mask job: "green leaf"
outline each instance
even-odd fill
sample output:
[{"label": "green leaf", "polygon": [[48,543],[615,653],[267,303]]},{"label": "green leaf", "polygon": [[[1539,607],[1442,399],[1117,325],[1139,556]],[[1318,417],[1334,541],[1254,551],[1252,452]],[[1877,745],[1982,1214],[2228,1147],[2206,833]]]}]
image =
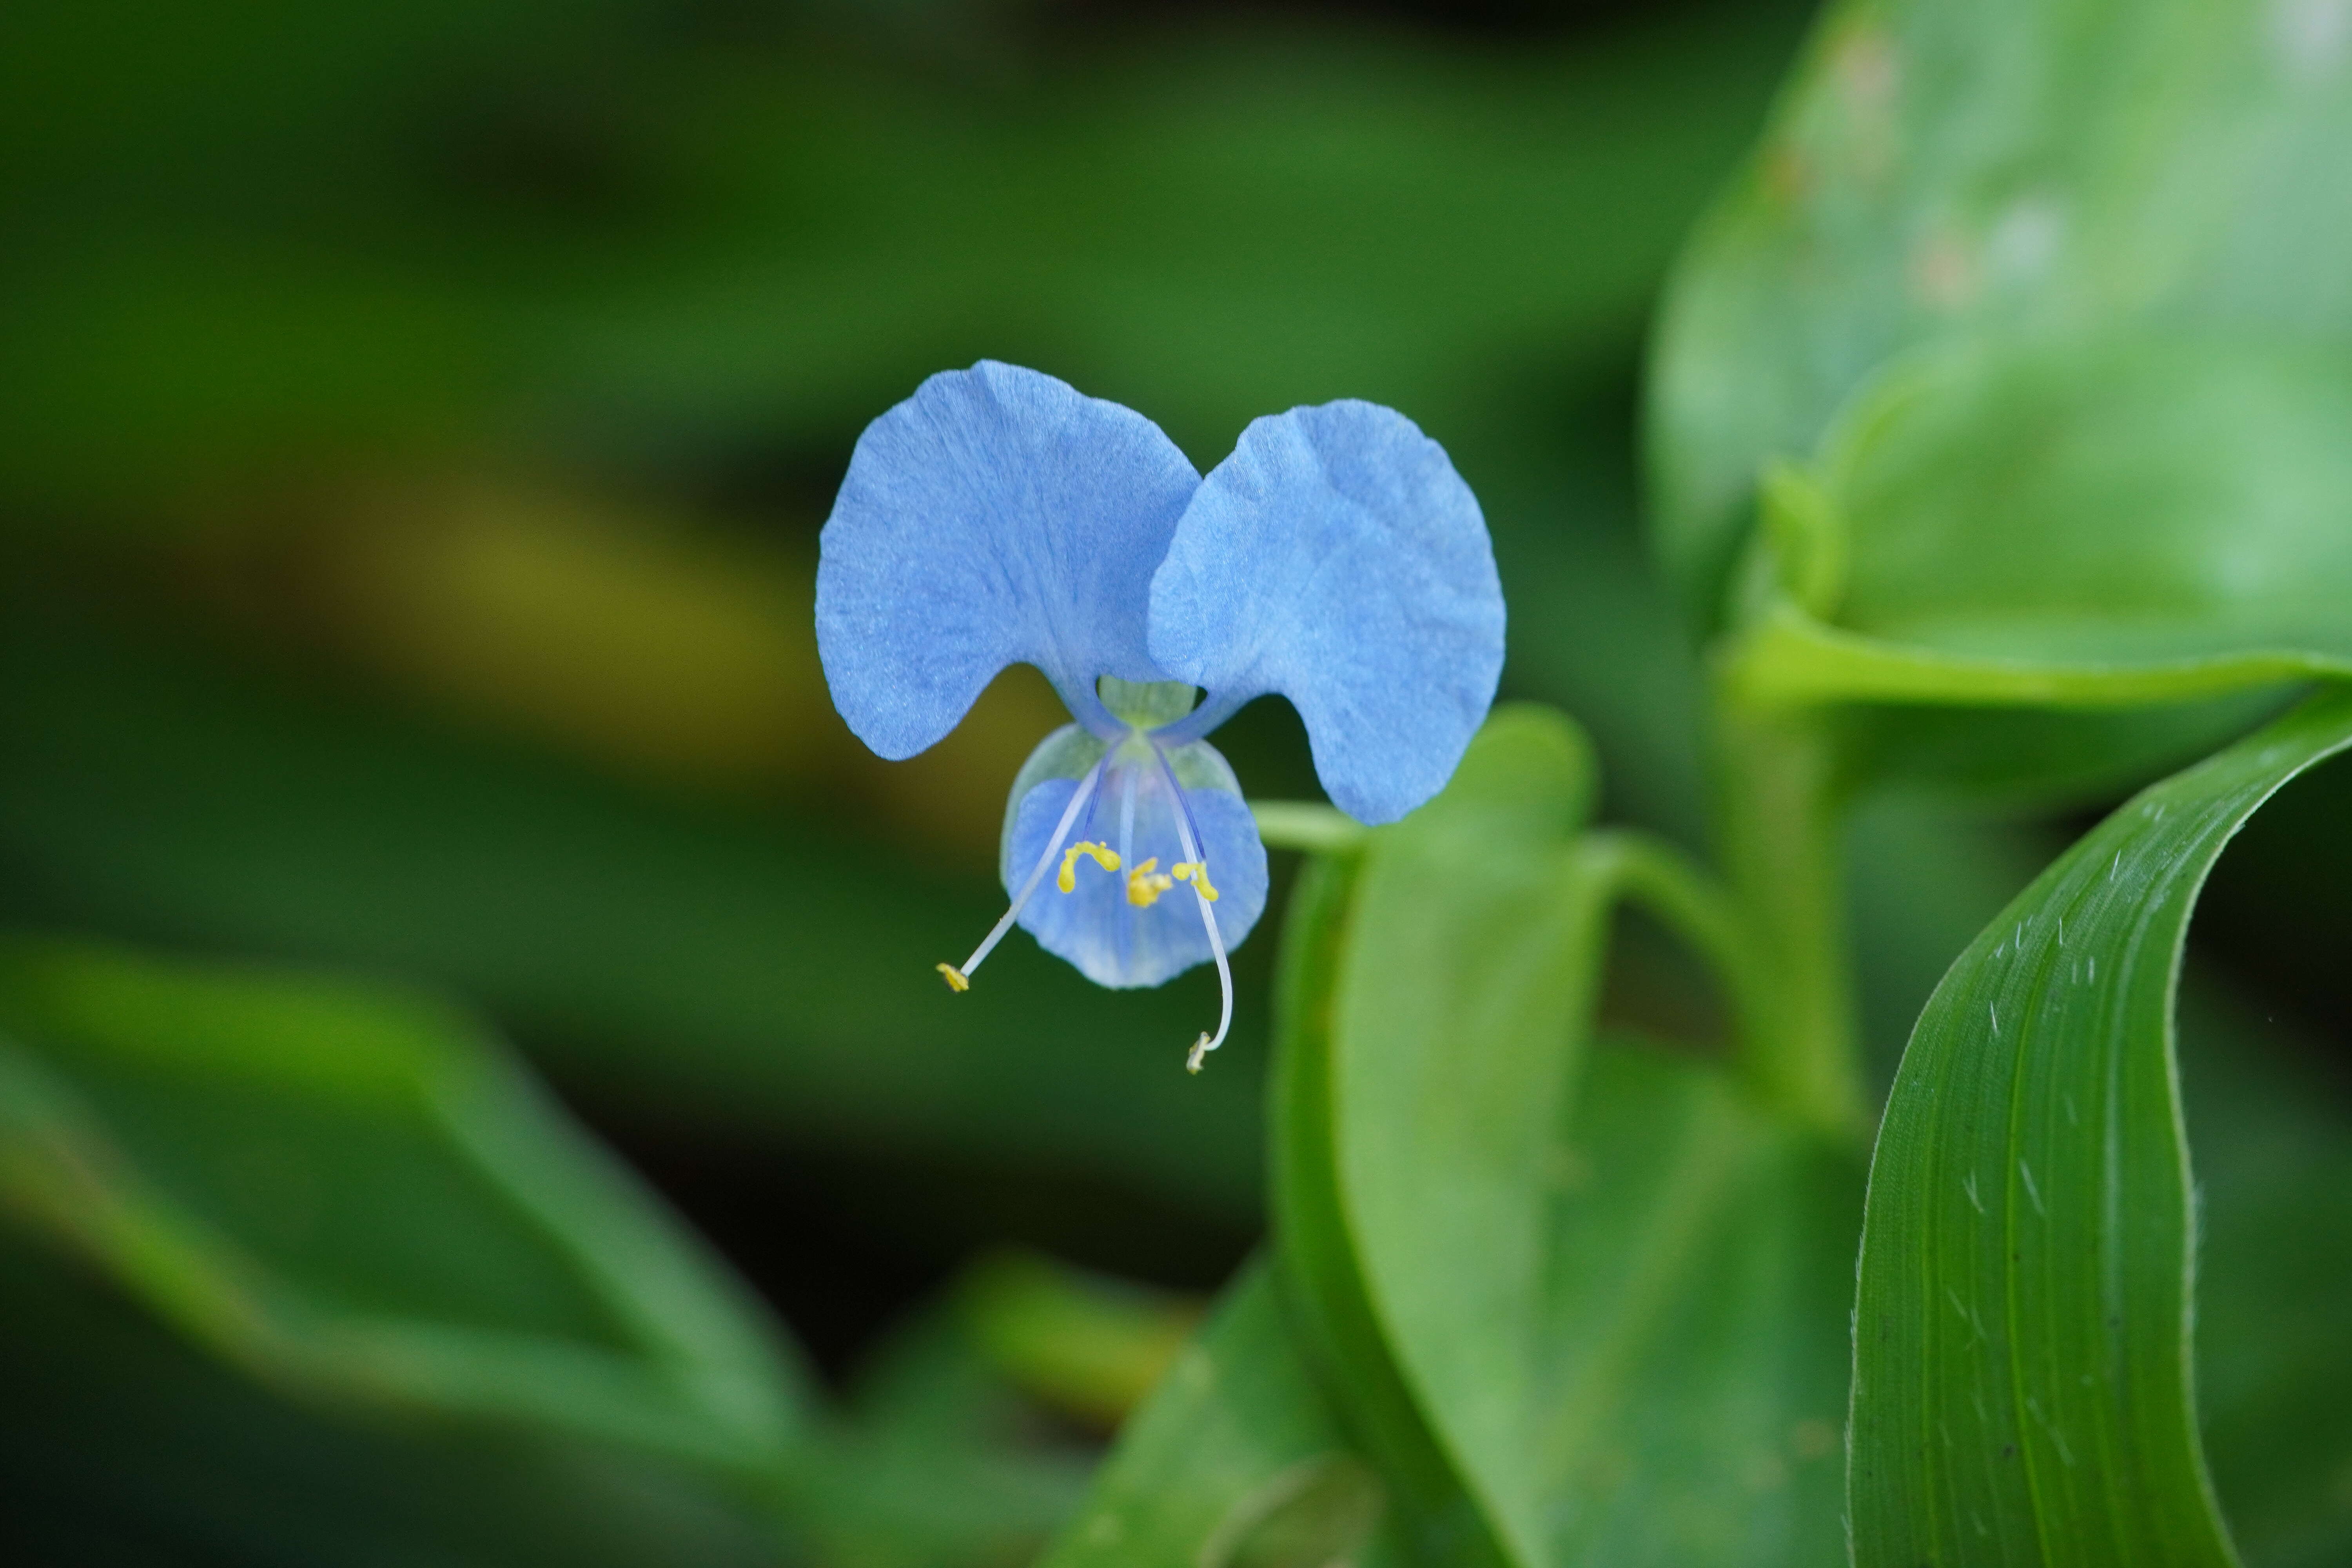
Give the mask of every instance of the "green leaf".
[{"label": "green leaf", "polygon": [[[1276,1116],[1280,1253],[1348,1417],[1422,1527],[1407,1536],[1433,1561],[1492,1550],[1441,1510],[1459,1474],[1522,1562],[1747,1560],[1759,1539],[1797,1554],[1833,1551],[1839,1533],[1834,1447],[1844,1371],[1843,1268],[1858,1204],[1852,1165],[1753,1110],[1722,1071],[1611,1052],[1595,1072],[1591,1114],[1564,1131],[1603,918],[1626,853],[1612,838],[1579,839],[1591,778],[1583,746],[1555,715],[1507,708],[1491,721],[1444,797],[1370,840],[1360,876],[1334,864],[1305,889],[1289,940]],[[1563,1203],[1557,1177],[1581,1170],[1588,1190]],[[1672,1238],[1645,1249],[1641,1233],[1664,1214]],[[1704,1152],[1695,1184],[1677,1170],[1693,1150]]]},{"label": "green leaf", "polygon": [[1408,1542],[1414,1561],[1486,1567],[1503,1561],[1502,1549],[1434,1436],[1400,1373],[1367,1297],[1359,1250],[1346,1219],[1338,1181],[1331,1079],[1334,1013],[1358,865],[1353,857],[1316,859],[1295,891],[1286,922],[1271,1106],[1276,1265],[1301,1352],[1327,1392],[1341,1426],[1376,1464],[1390,1488],[1395,1532]]},{"label": "green leaf", "polygon": [[794,1480],[795,1524],[817,1543],[819,1563],[869,1568],[997,1568],[1032,1561],[1080,1506],[1098,1455],[1041,1416],[1040,1409],[1010,1380],[961,1286],[891,1333],[854,1380],[847,1410]]},{"label": "green leaf", "polygon": [[[2340,428],[2352,304],[2327,257],[2346,211],[2352,127],[2326,9],[2248,0],[1845,0],[1826,16],[1759,149],[1681,258],[1656,340],[1649,434],[1660,552],[1698,608],[1741,622],[1731,687],[1759,700],[1934,705],[1882,729],[1878,710],[1843,718],[1850,775],[1898,777],[2017,805],[2067,801],[2137,783],[2241,731],[2267,703],[2227,695],[2347,667],[2345,473]],[[2165,711],[2037,722],[1998,708],[2149,706]],[[1822,471],[1792,483],[1788,460],[1820,452]]]},{"label": "green leaf", "polygon": [[1342,1437],[1294,1342],[1270,1269],[1254,1264],[1230,1288],[1213,1316],[1123,1433],[1085,1509],[1043,1563],[1047,1568],[1307,1568],[1347,1563],[1374,1537],[1385,1500],[1378,1477]]},{"label": "green leaf", "polygon": [[1356,1248],[1371,1311],[1419,1407],[1519,1564],[1817,1562],[1833,1557],[1842,1536],[1835,1453],[1844,1384],[1844,1268],[1859,1204],[1854,1162],[1761,1110],[1720,1068],[1632,1051],[1584,1052],[1618,858],[1607,839],[1579,837],[1592,781],[1581,742],[1555,716],[1526,709],[1498,711],[1440,799],[1368,842],[1333,1004],[1330,1112],[1343,1221]]},{"label": "green leaf", "polygon": [[2022,893],[1954,965],[1920,1020],[1892,1092],[1873,1165],[1858,1293],[1850,1492],[1857,1563],[2223,1564],[2233,1561],[2199,1447],[2190,1371],[2191,1188],[2172,1044],[2173,997],[2183,937],[2196,893],[2227,838],[2284,782],[2352,742],[2352,694],[2330,692],[2198,766],[2148,789],[2087,836]]},{"label": "green leaf", "polygon": [[2339,262],[2352,238],[2352,100],[2343,89],[2346,40],[2331,6],[2234,0],[1845,0],[1824,19],[1760,147],[1679,263],[1657,340],[1651,437],[1658,486],[1660,551],[1696,603],[1712,607],[1747,530],[1753,486],[1768,459],[1811,452],[1839,409],[1895,357],[1925,345],[1965,341],[2081,342],[2126,337],[2152,323],[2207,335],[2339,347],[2352,338],[2352,303]]},{"label": "green leaf", "polygon": [[641,1187],[593,1147],[465,1017],[417,998],[347,981],[156,960],[101,947],[21,939],[0,944],[0,1205],[85,1256],[182,1333],[265,1382],[330,1404],[463,1418],[615,1445],[747,1479],[774,1475],[803,1436],[809,1415],[803,1375],[773,1326]]},{"label": "green leaf", "polygon": [[[593,1561],[665,1561],[664,1530],[684,1559],[772,1558],[783,1535],[831,1563],[992,1566],[1025,1559],[1075,1505],[1087,1465],[1074,1445],[1038,1442],[1036,1413],[961,1330],[948,1355],[904,1365],[845,1415],[821,1415],[793,1350],[754,1301],[626,1173],[600,1153],[469,1019],[407,993],[299,973],[162,961],[108,948],[18,938],[0,942],[0,1211],[97,1265],[131,1300],[248,1381],[211,1369],[159,1373],[152,1394],[99,1376],[110,1420],[138,1433],[157,1477],[148,1504],[157,1532],[216,1530],[242,1553],[281,1540],[326,1561],[379,1537],[436,1560],[526,1562],[561,1554],[566,1487],[615,1490],[582,1517],[608,1517],[611,1537],[572,1552]],[[54,1433],[64,1498],[42,1526],[67,1539],[110,1506],[87,1480],[92,1433],[44,1373],[29,1378],[32,1431]],[[352,1542],[319,1545],[317,1509],[276,1518],[268,1499],[287,1486],[320,1489],[353,1515]],[[347,1465],[412,1478],[425,1498],[341,1473]],[[71,1366],[113,1354],[65,1335],[58,1346]],[[478,1527],[508,1510],[542,1529]],[[144,1328],[111,1330],[105,1344],[153,1339]],[[194,1363],[131,1346],[145,1362]]]},{"label": "green leaf", "polygon": [[2159,702],[2352,670],[2352,456],[2340,436],[2352,420],[2352,362],[2242,341],[2147,338],[2031,351],[1990,349],[1903,363],[1865,391],[1828,437],[1811,505],[1775,510],[1812,538],[1796,553],[1811,563],[1801,611],[1793,596],[1767,610],[1738,658],[1734,680],[1753,700],[2110,706]]},{"label": "green leaf", "polygon": [[5,1531],[13,1561],[47,1563],[247,1563],[275,1568],[377,1568],[393,1562],[488,1568],[537,1564],[618,1568],[773,1568],[778,1550],[773,1522],[709,1471],[545,1433],[530,1436],[478,1425],[380,1418],[361,1420],[278,1394],[205,1354],[84,1265],[9,1226],[0,1227],[0,1294],[7,1326],[0,1341],[0,1470],[9,1478]]},{"label": "green leaf", "polygon": [[[1580,1058],[1601,912],[1577,882],[1573,847],[1595,793],[1591,756],[1580,733],[1551,711],[1511,706],[1488,720],[1444,793],[1395,828],[1372,837],[1330,982],[1324,1142],[1333,1210],[1321,1227],[1346,1252],[1367,1327],[1357,1335],[1400,1372],[1404,1400],[1433,1431],[1447,1464],[1477,1500],[1506,1554],[1525,1565],[1539,1560],[1514,1475],[1491,1473],[1498,1462],[1477,1426],[1463,1434],[1454,1394],[1512,1400],[1512,1367],[1428,1364],[1432,1349],[1467,1363],[1510,1356],[1529,1326],[1517,1310],[1534,1284],[1523,1257],[1493,1257],[1498,1236],[1547,1203],[1544,1157]],[[1412,1224],[1412,1189],[1442,1171],[1445,1186],[1420,1199],[1449,1213],[1436,1226]],[[1375,1352],[1359,1347],[1345,1362],[1349,1381],[1367,1375]],[[1412,1141],[1394,1141],[1401,1109]]]},{"label": "green leaf", "polygon": [[[1540,1563],[1813,1564],[1837,1561],[1844,1539],[1839,1465],[1847,1373],[1848,1276],[1862,1188],[1859,1161],[1763,1112],[1725,1072],[1645,1048],[1601,1044],[1593,1049],[1571,1120],[1547,1164],[1557,1188],[1540,1237],[1496,1238],[1497,1268],[1540,1258],[1548,1286],[1511,1321],[1506,1398],[1461,1379],[1439,1385],[1441,1356],[1426,1353],[1433,1395],[1460,1414],[1447,1427],[1486,1449],[1485,1479],[1514,1487]],[[1420,1348],[1427,1353],[1469,1331],[1432,1312]]]},{"label": "green leaf", "polygon": [[1871,392],[1832,436],[1823,470],[1828,502],[1844,534],[1835,619],[1855,632],[1960,656],[2057,666],[2172,667],[2266,649],[2352,664],[2352,626],[2342,607],[2352,588],[2352,531],[2343,527],[2352,462],[2341,432],[2352,422],[2352,361],[2262,342],[2139,339],[2110,345],[1989,354],[1901,374]]}]

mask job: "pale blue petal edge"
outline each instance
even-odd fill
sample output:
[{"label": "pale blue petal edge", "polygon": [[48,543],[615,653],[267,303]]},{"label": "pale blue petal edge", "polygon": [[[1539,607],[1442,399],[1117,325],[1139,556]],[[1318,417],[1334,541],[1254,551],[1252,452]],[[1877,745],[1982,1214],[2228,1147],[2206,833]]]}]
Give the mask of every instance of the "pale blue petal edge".
[{"label": "pale blue petal edge", "polygon": [[1150,579],[1200,476],[1155,424],[1124,406],[1087,396],[1046,374],[985,360],[969,370],[940,374],[870,425],[860,438],[821,541],[815,616],[820,654],[836,706],[854,732],[879,754],[896,760],[924,751],[953,728],[991,679],[1010,662],[1031,662],[1045,673],[1080,721],[1106,736],[1118,731],[1094,695],[1095,679],[1107,673],[1139,681],[1165,679],[1149,656],[1146,628]]},{"label": "pale blue petal edge", "polygon": [[1205,727],[1253,696],[1274,691],[1288,697],[1305,721],[1319,778],[1336,805],[1367,825],[1394,821],[1444,787],[1492,703],[1504,656],[1505,611],[1490,542],[1477,502],[1439,445],[1396,411],[1351,399],[1256,419],[1193,496],[1150,586],[1150,649],[1169,674],[1208,689],[1201,716],[1174,728]]},{"label": "pale blue petal edge", "polygon": [[[1155,986],[1213,957],[1193,893],[1180,883],[1146,909],[1127,902],[1125,874],[1106,872],[1084,858],[1076,864],[1074,892],[1060,893],[1050,872],[1018,920],[1047,951],[1069,962],[1097,984],[1118,988]],[[1239,796],[1222,789],[1187,789],[1193,823],[1220,897],[1212,906],[1220,935],[1229,952],[1245,939],[1264,910],[1267,894],[1267,859],[1248,807]],[[1006,859],[1009,882],[1024,878],[1042,852],[1076,786],[1076,781],[1052,778],[1030,790],[1017,805]],[[1140,789],[1127,865],[1155,857],[1163,871],[1183,857],[1172,806],[1165,790]],[[1118,781],[1107,777],[1090,822],[1071,837],[1118,843]]]}]

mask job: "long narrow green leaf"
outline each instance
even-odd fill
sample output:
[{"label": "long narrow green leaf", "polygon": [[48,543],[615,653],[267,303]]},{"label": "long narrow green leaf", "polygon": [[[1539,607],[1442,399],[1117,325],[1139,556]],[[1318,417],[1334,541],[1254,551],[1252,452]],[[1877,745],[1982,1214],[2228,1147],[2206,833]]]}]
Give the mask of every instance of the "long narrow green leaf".
[{"label": "long narrow green leaf", "polygon": [[2217,756],[2142,793],[2052,867],[1957,962],[1920,1020],[1895,1086],[1873,1163],[1856,1315],[1850,1500],[1860,1568],[1914,1568],[1918,1563],[2220,1566],[2234,1561],[2200,1450],[2191,1375],[2192,1194],[2172,1042],[2173,997],[2189,914],[2206,874],[2231,834],[2287,779],[2352,742],[2352,693],[2322,696]]},{"label": "long narrow green leaf", "polygon": [[578,1139],[521,1075],[454,1012],[391,991],[294,973],[206,967],[68,942],[16,940],[0,948],[0,1207],[80,1252],[183,1333],[267,1383],[333,1401],[485,1420],[659,1454],[740,1477],[772,1476],[808,1429],[810,1394],[776,1331],[641,1189]]},{"label": "long narrow green leaf", "polygon": [[9,1226],[0,1226],[0,1472],[8,1478],[0,1519],[7,1561],[21,1563],[240,1563],[263,1568],[380,1568],[392,1563],[450,1568],[776,1568],[774,1525],[711,1472],[550,1435],[521,1442],[508,1431],[446,1422],[363,1420],[280,1394],[206,1354],[86,1265]]}]

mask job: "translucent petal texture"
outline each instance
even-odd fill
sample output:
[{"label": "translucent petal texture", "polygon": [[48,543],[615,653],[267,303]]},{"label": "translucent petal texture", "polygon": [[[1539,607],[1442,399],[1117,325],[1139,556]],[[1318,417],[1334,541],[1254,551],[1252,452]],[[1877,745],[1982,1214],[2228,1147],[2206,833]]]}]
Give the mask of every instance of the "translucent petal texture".
[{"label": "translucent petal texture", "polygon": [[1189,461],[1150,420],[1036,372],[984,361],[970,370],[940,374],[865,430],[822,537],[815,618],[821,655],[836,706],[858,737],[886,758],[910,757],[943,738],[1005,664],[1028,661],[1045,672],[1079,720],[1108,737],[1118,731],[1095,696],[1096,677],[1108,673],[1140,682],[1164,679],[1150,658],[1145,630],[1151,574],[1200,479]]},{"label": "translucent petal texture", "polygon": [[1368,825],[1394,820],[1428,798],[1445,784],[1491,704],[1503,658],[1505,612],[1489,540],[1477,502],[1442,449],[1399,413],[1359,401],[1343,401],[1255,420],[1197,491],[1151,584],[1150,652],[1169,674],[1208,689],[1212,700],[1176,731],[1199,734],[1251,696],[1277,691],[1291,700],[1306,723],[1319,776],[1336,805]]},{"label": "translucent petal texture", "polygon": [[[1042,841],[1030,847],[1028,856],[1015,862],[1015,832],[1019,820],[1018,805],[1039,784],[1052,778],[1076,784],[1109,749],[1108,744],[1075,722],[1054,731],[1034,748],[1011,785],[1007,812],[1000,835],[1000,872],[1009,896],[1017,896],[1043,847]],[[1049,834],[1056,819],[1047,821],[1042,831]],[[1060,798],[1066,804],[1066,793]]]},{"label": "translucent petal texture", "polygon": [[[1094,799],[1069,838],[1106,843],[1119,855],[1120,870],[1108,873],[1089,858],[1076,860],[1073,891],[1060,892],[1052,869],[1018,920],[1046,950],[1068,961],[1097,984],[1115,987],[1155,986],[1213,956],[1195,898],[1189,886],[1178,881],[1147,908],[1128,900],[1129,874],[1151,859],[1163,876],[1186,857],[1177,825],[1178,804],[1150,742],[1138,738],[1122,744],[1113,755]],[[1244,940],[1264,910],[1267,890],[1266,858],[1253,819],[1223,758],[1203,742],[1167,748],[1218,897],[1213,905],[1222,940],[1229,950]],[[1047,844],[1077,783],[1056,776],[1028,789],[1013,802],[1002,870],[1009,891],[1017,891]]]}]

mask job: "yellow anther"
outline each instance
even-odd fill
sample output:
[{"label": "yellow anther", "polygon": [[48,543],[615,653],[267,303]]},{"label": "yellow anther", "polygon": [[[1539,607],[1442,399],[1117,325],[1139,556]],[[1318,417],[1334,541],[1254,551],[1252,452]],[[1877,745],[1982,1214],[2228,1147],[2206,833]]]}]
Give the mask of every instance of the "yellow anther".
[{"label": "yellow anther", "polygon": [[1203,898],[1213,903],[1221,896],[1209,879],[1204,862],[1179,862],[1171,867],[1171,872],[1177,880],[1192,880]]},{"label": "yellow anther", "polygon": [[1171,875],[1158,872],[1156,857],[1146,860],[1130,872],[1128,879],[1127,894],[1129,903],[1139,908],[1151,907],[1160,896],[1175,885]]},{"label": "yellow anther", "polygon": [[963,973],[950,963],[940,963],[935,966],[953,992],[961,993],[969,990],[970,982]]},{"label": "yellow anther", "polygon": [[1057,889],[1066,894],[1074,892],[1076,883],[1075,864],[1081,856],[1090,856],[1106,872],[1116,872],[1120,868],[1120,858],[1107,843],[1081,842],[1071,847],[1066,851],[1056,882]]}]

